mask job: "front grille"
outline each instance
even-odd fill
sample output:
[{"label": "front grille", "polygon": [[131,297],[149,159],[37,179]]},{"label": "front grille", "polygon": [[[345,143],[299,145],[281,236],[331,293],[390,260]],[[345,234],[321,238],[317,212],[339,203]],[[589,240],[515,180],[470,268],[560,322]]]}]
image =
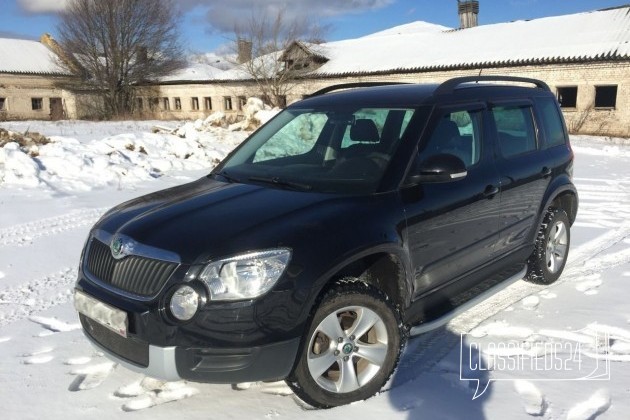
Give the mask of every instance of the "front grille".
[{"label": "front grille", "polygon": [[137,365],[148,367],[149,363],[149,346],[146,342],[133,338],[125,338],[103,326],[95,321],[79,313],[80,322],[86,334],[103,347],[124,359]]},{"label": "front grille", "polygon": [[92,239],[86,260],[86,268],[88,272],[99,280],[126,292],[145,297],[155,296],[165,284],[176,269],[179,264],[132,255],[119,260],[113,257],[108,246],[96,239]]}]

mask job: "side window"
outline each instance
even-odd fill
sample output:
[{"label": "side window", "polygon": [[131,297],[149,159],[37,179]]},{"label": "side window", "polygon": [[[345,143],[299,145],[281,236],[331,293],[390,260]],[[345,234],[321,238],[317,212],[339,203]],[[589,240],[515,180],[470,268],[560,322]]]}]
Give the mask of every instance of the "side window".
[{"label": "side window", "polygon": [[307,153],[312,150],[319,137],[328,118],[324,113],[306,113],[298,116],[283,127],[270,138],[256,153],[253,162],[259,162],[286,157],[301,155]]},{"label": "side window", "polygon": [[451,154],[460,158],[465,164],[468,169],[479,162],[481,154],[481,111],[473,111],[463,110],[447,113],[442,116],[435,127],[430,138],[421,154],[423,160],[431,156],[438,154]]},{"label": "side window", "polygon": [[560,114],[554,100],[550,98],[537,98],[536,100],[542,119],[542,126],[545,136],[546,141],[545,143],[547,147],[551,147],[564,144],[566,140],[565,133]]},{"label": "side window", "polygon": [[497,106],[492,108],[491,112],[496,126],[499,145],[502,156],[508,158],[536,150],[537,146],[535,127],[532,115],[532,110],[531,106]]}]

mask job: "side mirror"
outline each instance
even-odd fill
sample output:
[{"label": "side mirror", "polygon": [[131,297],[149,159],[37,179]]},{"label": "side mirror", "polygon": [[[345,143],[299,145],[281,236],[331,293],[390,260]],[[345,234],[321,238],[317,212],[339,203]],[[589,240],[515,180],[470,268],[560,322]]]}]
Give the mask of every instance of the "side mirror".
[{"label": "side mirror", "polygon": [[465,164],[459,157],[449,154],[437,154],[430,157],[420,163],[408,178],[408,184],[429,183],[441,183],[450,182],[462,179],[467,176],[467,170]]}]

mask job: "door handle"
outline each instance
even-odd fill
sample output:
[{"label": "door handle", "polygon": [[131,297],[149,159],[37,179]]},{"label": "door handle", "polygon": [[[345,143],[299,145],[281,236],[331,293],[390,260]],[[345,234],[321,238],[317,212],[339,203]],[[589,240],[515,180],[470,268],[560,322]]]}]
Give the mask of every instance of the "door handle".
[{"label": "door handle", "polygon": [[491,198],[498,194],[500,190],[499,189],[497,186],[492,185],[488,185],[485,189],[483,193],[484,197],[489,198]]},{"label": "door handle", "polygon": [[550,176],[552,172],[550,168],[548,167],[543,167],[542,171],[541,172],[542,177],[546,177]]}]

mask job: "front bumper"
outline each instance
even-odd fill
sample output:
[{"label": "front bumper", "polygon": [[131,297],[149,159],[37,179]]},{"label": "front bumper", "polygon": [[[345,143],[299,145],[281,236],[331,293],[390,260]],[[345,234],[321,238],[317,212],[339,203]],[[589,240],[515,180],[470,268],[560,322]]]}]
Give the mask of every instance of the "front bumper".
[{"label": "front bumper", "polygon": [[131,370],[155,378],[171,381],[183,379],[197,382],[218,383],[234,383],[285,379],[291,371],[296,358],[300,342],[299,338],[260,346],[229,349],[206,348],[175,346],[163,347],[152,345],[133,337],[124,338],[85,316],[79,315],[86,337],[109,358]]}]

